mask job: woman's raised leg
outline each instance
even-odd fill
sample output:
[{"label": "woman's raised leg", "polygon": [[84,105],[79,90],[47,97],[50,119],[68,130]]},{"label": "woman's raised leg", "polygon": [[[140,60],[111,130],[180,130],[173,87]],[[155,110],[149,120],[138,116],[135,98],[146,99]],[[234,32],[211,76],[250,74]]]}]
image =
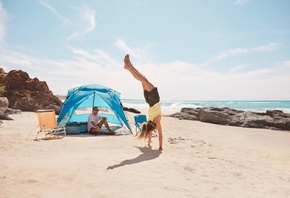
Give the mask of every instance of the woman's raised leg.
[{"label": "woman's raised leg", "polygon": [[154,90],[154,85],[149,82],[146,77],[141,74],[132,64],[130,60],[129,55],[127,54],[124,59],[124,68],[128,70],[133,76],[133,77],[142,83],[142,86],[144,90],[151,91],[153,88]]}]

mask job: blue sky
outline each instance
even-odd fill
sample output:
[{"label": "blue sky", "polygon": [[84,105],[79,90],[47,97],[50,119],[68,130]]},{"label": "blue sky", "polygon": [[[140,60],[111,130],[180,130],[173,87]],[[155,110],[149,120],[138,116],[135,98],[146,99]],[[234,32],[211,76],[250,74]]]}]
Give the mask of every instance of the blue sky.
[{"label": "blue sky", "polygon": [[7,72],[11,70],[22,70],[27,72],[30,76],[46,82],[53,93],[65,95],[68,89],[82,85],[95,83],[109,87],[121,92],[121,98],[143,99],[141,84],[132,77],[127,70],[123,70],[123,59],[125,54],[130,54],[133,65],[151,81],[159,90],[162,100],[174,99],[189,100],[264,100],[290,99],[290,0],[182,0],[178,1],[170,0],[65,0],[61,1],[43,0],[0,0],[0,66]]}]

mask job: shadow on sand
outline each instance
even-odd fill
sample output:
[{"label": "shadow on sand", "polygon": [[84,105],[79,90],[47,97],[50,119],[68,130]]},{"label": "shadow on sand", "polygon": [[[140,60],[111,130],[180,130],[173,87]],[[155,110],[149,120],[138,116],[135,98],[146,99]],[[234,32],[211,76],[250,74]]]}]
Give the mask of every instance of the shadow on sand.
[{"label": "shadow on sand", "polygon": [[147,161],[152,160],[159,157],[159,155],[163,152],[160,150],[152,150],[151,147],[135,147],[138,148],[141,152],[141,154],[135,158],[133,159],[131,159],[125,160],[118,164],[111,166],[107,167],[107,171],[108,170],[116,168],[123,166],[128,165],[139,163],[145,161]]}]

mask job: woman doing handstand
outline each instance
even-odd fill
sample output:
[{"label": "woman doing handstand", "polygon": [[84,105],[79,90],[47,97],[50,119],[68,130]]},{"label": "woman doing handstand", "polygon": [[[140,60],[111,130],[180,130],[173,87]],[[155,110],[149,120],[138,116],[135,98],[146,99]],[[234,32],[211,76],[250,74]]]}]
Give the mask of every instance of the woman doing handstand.
[{"label": "woman doing handstand", "polygon": [[142,129],[137,138],[140,140],[141,139],[147,139],[148,137],[148,146],[150,146],[152,135],[152,131],[156,129],[156,127],[158,131],[159,145],[159,150],[162,150],[163,138],[162,134],[161,117],[162,116],[161,112],[160,99],[158,91],[156,87],[148,81],[146,77],[141,74],[132,64],[130,60],[129,55],[127,54],[124,59],[124,68],[128,70],[132,74],[134,78],[141,82],[143,87],[144,95],[146,101],[149,105],[149,109],[148,122],[144,123],[142,127]]}]

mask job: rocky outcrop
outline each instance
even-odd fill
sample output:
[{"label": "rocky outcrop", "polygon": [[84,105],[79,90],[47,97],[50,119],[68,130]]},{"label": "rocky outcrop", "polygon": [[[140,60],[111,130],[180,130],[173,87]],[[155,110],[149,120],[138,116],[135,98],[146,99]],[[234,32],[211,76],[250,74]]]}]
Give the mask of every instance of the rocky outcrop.
[{"label": "rocky outcrop", "polygon": [[4,93],[4,97],[7,97],[9,101],[9,108],[15,109],[19,109],[23,111],[36,111],[39,109],[54,109],[57,115],[59,114],[62,103],[62,101],[50,91],[45,81],[40,81],[36,78],[30,78],[26,72],[19,70],[12,70],[7,73],[0,67],[0,84],[4,85],[6,92]]},{"label": "rocky outcrop", "polygon": [[123,107],[124,112],[125,111],[132,112],[138,114],[142,113],[140,111],[133,108]]},{"label": "rocky outcrop", "polygon": [[16,109],[12,109],[7,106],[9,106],[9,102],[7,98],[5,97],[0,97],[0,126],[3,123],[2,120],[13,120],[10,116],[9,118],[9,114],[14,114],[21,113],[21,111]]},{"label": "rocky outcrop", "polygon": [[206,107],[202,108],[182,108],[180,113],[176,113],[168,116],[173,117],[180,119],[187,120],[196,120],[209,123],[224,125],[245,127],[254,128],[262,128],[273,129],[286,130],[290,130],[290,114],[284,112],[279,110],[269,110],[264,113],[260,113],[248,111],[242,111],[229,108],[223,108]]}]

